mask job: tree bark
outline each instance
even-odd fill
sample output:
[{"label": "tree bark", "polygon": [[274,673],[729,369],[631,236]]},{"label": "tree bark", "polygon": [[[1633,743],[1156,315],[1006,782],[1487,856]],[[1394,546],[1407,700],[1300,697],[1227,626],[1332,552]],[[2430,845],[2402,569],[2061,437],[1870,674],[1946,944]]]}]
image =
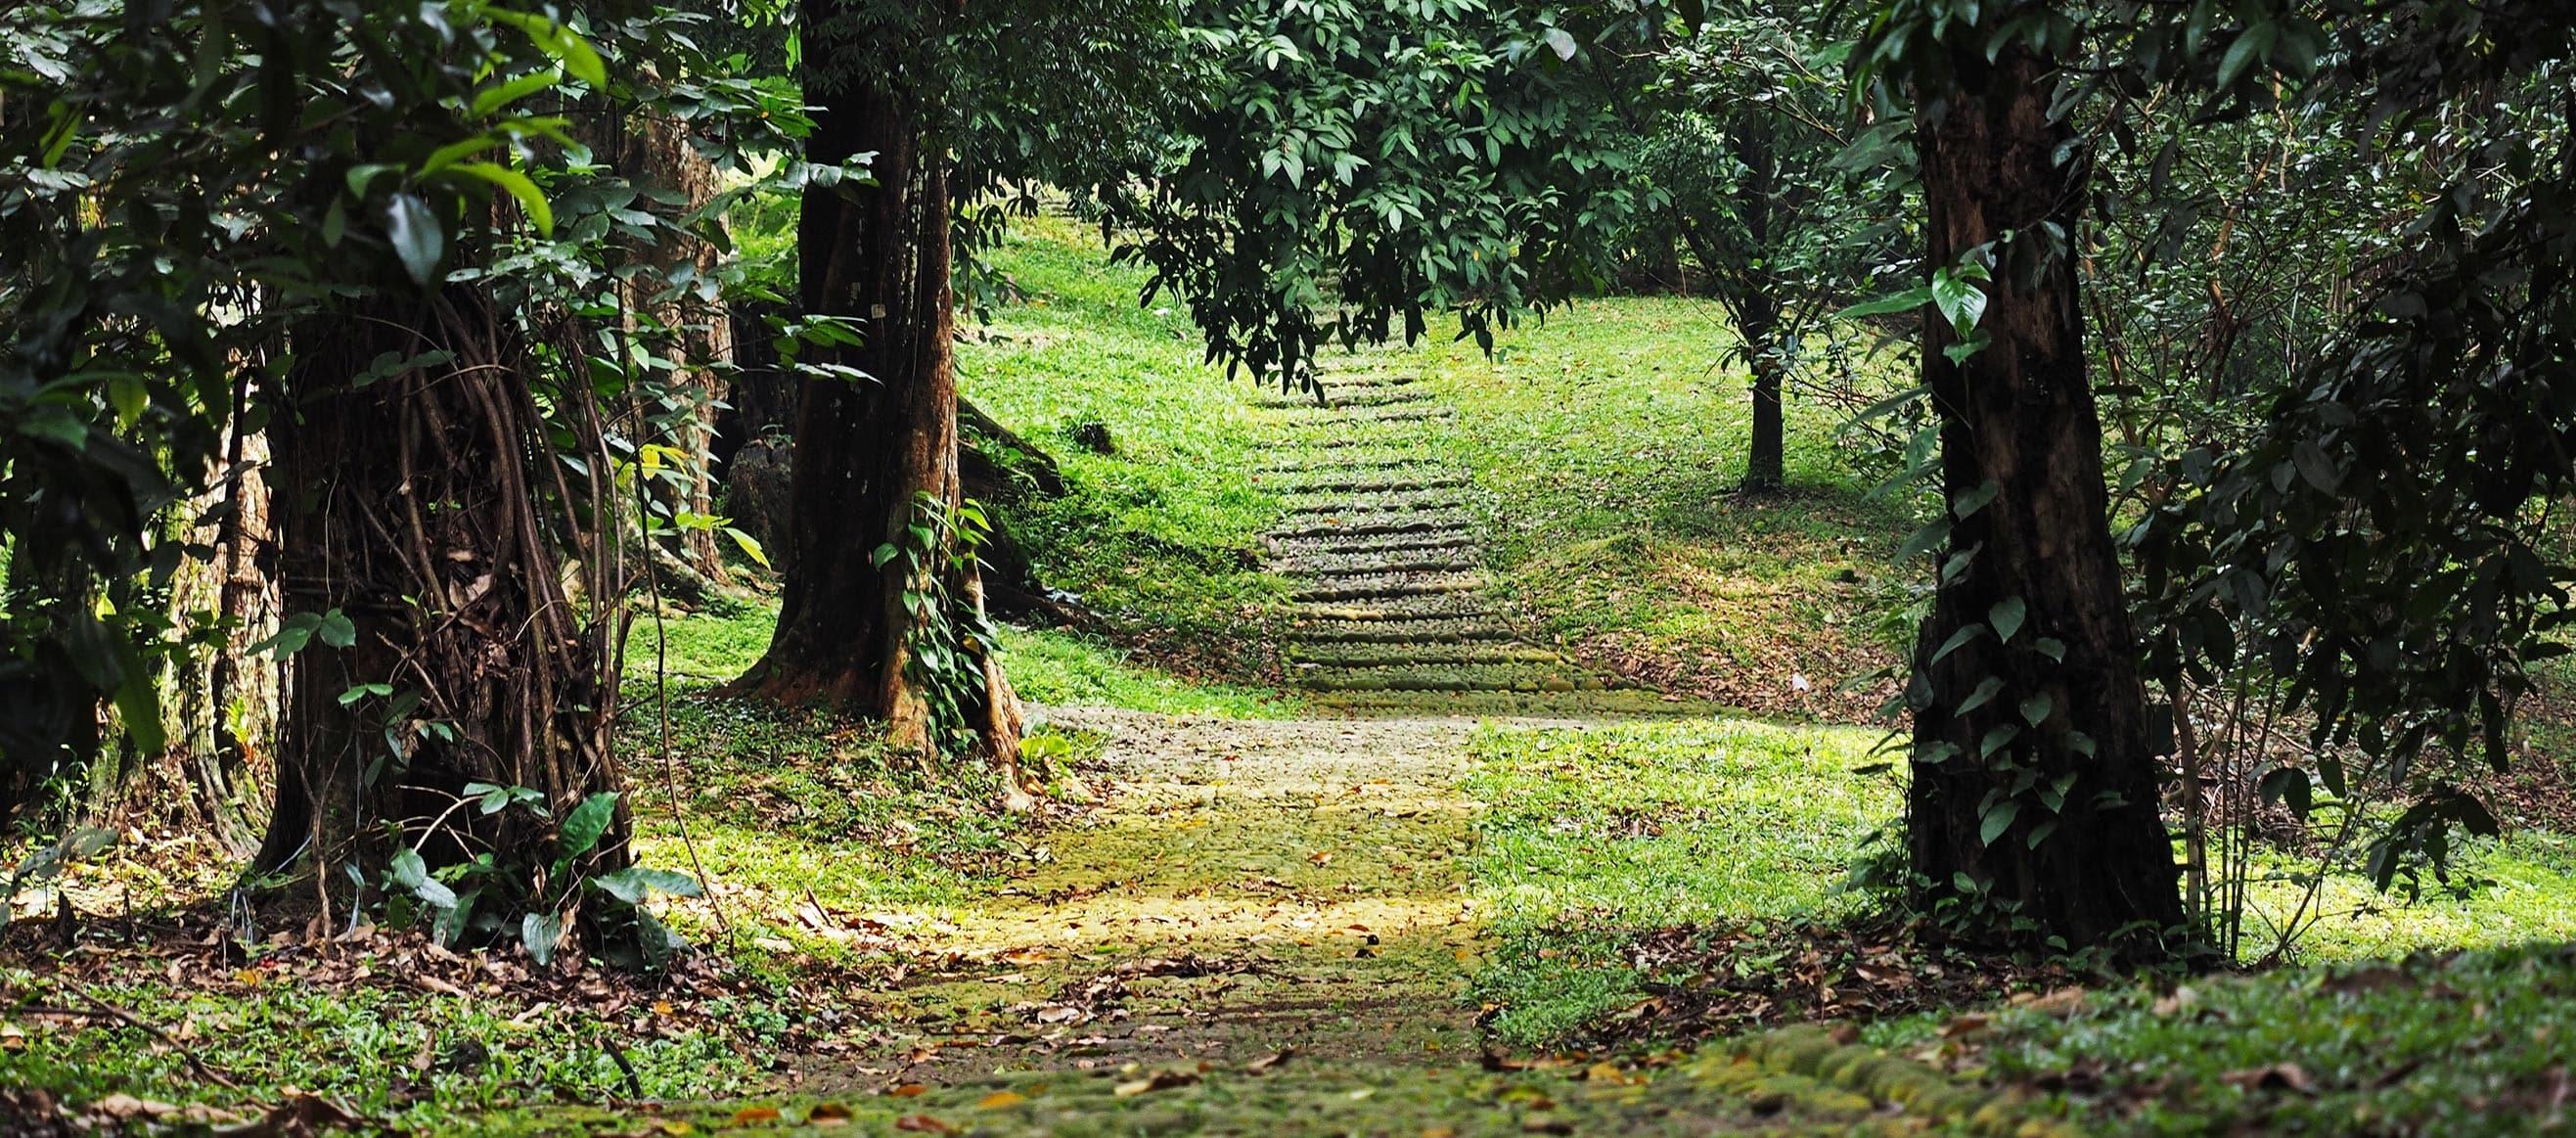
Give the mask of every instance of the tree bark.
[{"label": "tree bark", "polygon": [[[503,915],[514,932],[521,913],[578,907],[576,929],[595,916],[570,881],[550,879],[558,822],[589,795],[622,787],[609,735],[616,694],[609,618],[584,619],[565,579],[563,552],[579,558],[590,603],[611,606],[620,595],[603,487],[569,488],[522,375],[516,334],[487,300],[467,289],[442,294],[384,294],[300,331],[284,400],[273,424],[279,578],[288,615],[342,613],[356,635],[342,646],[319,634],[290,658],[278,752],[276,809],[256,865],[266,871],[303,863],[327,916],[353,865],[372,889],[397,848],[416,848],[431,868],[491,853],[500,871],[481,885],[485,911]],[[457,809],[472,782],[540,791],[547,811]],[[576,878],[627,864],[626,813],[621,803],[608,833],[571,868]],[[383,353],[422,362],[391,375],[366,376]],[[592,454],[593,471],[609,469],[604,454]]]},{"label": "tree bark", "polygon": [[1926,265],[1951,266],[1971,250],[1995,241],[1996,262],[1980,327],[1992,341],[1959,364],[1943,354],[1957,337],[1938,313],[1927,317],[1923,371],[1941,418],[1944,484],[1953,519],[1935,610],[1919,632],[1909,827],[1911,862],[1935,911],[1958,905],[1951,925],[1998,941],[2035,931],[2080,946],[2155,952],[2155,938],[2184,924],[2170,843],[2157,811],[2156,767],[2102,477],[2101,430],[2086,373],[2076,269],[2065,238],[2076,231],[2083,176],[2057,157],[2071,132],[2049,114],[2054,65],[2011,47],[1992,65],[1977,52],[1954,52],[1960,91],[1949,101],[1926,100],[1916,123],[1928,213]]},{"label": "tree bark", "polygon": [[[787,702],[829,701],[884,721],[894,745],[925,753],[976,750],[1003,766],[1015,797],[1021,712],[990,644],[981,642],[983,590],[955,528],[931,523],[926,546],[914,527],[954,514],[961,502],[947,155],[929,131],[934,117],[919,91],[890,87],[886,73],[861,64],[829,91],[808,77],[815,127],[807,143],[809,161],[835,164],[869,153],[872,185],[810,186],[803,197],[799,222],[800,298],[807,313],[856,318],[864,343],[830,354],[871,380],[807,379],[801,391],[791,486],[790,560],[776,632],[765,656],[735,689]],[[843,29],[859,15],[838,0],[807,0],[806,27]],[[917,653],[941,621],[959,632],[960,654],[932,659]],[[878,554],[888,544],[908,553],[888,560]]]}]

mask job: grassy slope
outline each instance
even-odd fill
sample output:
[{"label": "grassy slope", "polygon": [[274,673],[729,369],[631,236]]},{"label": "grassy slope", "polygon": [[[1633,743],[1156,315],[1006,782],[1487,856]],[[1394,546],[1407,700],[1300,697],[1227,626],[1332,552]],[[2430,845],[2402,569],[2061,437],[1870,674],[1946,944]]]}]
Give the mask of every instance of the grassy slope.
[{"label": "grassy slope", "polygon": [[[1250,474],[1266,443],[1251,384],[1203,364],[1194,325],[1168,302],[1148,311],[1137,304],[1145,276],[1133,268],[1109,266],[1095,234],[1070,221],[1042,217],[1022,222],[993,257],[1023,298],[993,311],[991,321],[959,352],[961,387],[983,409],[1055,457],[1075,492],[1024,507],[1011,521],[1028,540],[1036,567],[1047,584],[1076,592],[1126,640],[1149,645],[1165,660],[1251,678],[1270,669],[1265,637],[1244,635],[1282,595],[1282,582],[1257,568],[1258,538],[1281,514],[1278,498],[1261,490]],[[1087,422],[1106,427],[1115,453],[1097,454],[1075,443],[1074,430]]]}]

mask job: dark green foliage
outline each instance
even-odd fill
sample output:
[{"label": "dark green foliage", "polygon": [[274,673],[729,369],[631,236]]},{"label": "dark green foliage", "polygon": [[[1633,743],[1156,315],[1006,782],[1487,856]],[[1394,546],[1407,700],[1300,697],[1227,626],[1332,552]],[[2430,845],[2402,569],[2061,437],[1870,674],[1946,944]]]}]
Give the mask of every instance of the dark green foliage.
[{"label": "dark green foliage", "polygon": [[1606,276],[1609,235],[1644,204],[1618,123],[1588,81],[1584,45],[1551,19],[1465,0],[1330,0],[1287,7],[1244,0],[1207,0],[1186,5],[1177,85],[1188,99],[1151,182],[1107,187],[1108,217],[1125,235],[1118,256],[1153,268],[1145,299],[1169,293],[1187,301],[1207,340],[1209,357],[1299,383],[1319,345],[1423,334],[1433,313],[1456,313],[1462,334],[1490,347],[1492,329]]}]

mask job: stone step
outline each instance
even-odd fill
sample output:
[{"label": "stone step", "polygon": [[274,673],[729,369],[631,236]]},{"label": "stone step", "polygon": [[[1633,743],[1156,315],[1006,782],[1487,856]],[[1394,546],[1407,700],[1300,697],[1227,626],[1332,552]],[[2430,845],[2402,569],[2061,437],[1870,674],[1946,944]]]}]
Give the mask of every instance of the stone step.
[{"label": "stone step", "polygon": [[1333,408],[1316,408],[1321,414],[1294,416],[1284,425],[1297,430],[1345,430],[1356,426],[1412,424],[1455,419],[1457,412],[1444,406],[1424,406],[1420,407],[1398,407],[1384,410],[1368,409],[1345,413]]},{"label": "stone step", "polygon": [[1285,539],[1326,537],[1335,535],[1364,537],[1390,535],[1465,531],[1473,524],[1473,520],[1461,514],[1433,512],[1392,512],[1295,525],[1274,532],[1272,536]]},{"label": "stone step", "polygon": [[1432,488],[1401,490],[1366,496],[1352,495],[1291,504],[1285,511],[1289,516],[1296,517],[1327,515],[1364,516],[1458,505],[1458,495],[1449,489]]},{"label": "stone step", "polygon": [[1425,664],[1378,667],[1319,668],[1296,675],[1298,685],[1311,690],[1342,692],[1395,691],[1431,692],[1456,691],[1568,692],[1599,689],[1604,686],[1597,680],[1562,667],[1528,664],[1446,666]]},{"label": "stone step", "polygon": [[1292,600],[1309,603],[1339,603],[1477,592],[1490,584],[1480,573],[1450,573],[1446,574],[1370,574],[1301,584],[1292,592]]},{"label": "stone step", "polygon": [[[1344,473],[1337,477],[1316,478],[1290,482],[1264,484],[1271,492],[1284,496],[1331,494],[1367,494],[1410,490],[1463,489],[1472,485],[1472,480],[1464,476],[1452,474],[1425,474],[1415,477],[1391,477],[1383,475],[1352,474]],[[1426,467],[1419,468],[1427,471],[1436,468]],[[1411,468],[1392,468],[1400,471]]]},{"label": "stone step", "polygon": [[1270,544],[1276,556],[1289,559],[1319,556],[1343,556],[1473,550],[1478,544],[1473,530],[1461,529],[1343,538],[1337,535],[1289,540],[1273,540]]},{"label": "stone step", "polygon": [[1424,390],[1403,387],[1339,389],[1327,388],[1326,402],[1318,403],[1311,396],[1267,397],[1257,401],[1256,405],[1266,409],[1329,413],[1345,409],[1394,407],[1430,403],[1436,398]]},{"label": "stone step", "polygon": [[1384,644],[1367,642],[1327,644],[1297,644],[1289,654],[1297,669],[1476,665],[1485,664],[1564,664],[1564,659],[1553,651],[1505,642],[1486,641],[1444,644]]},{"label": "stone step", "polygon": [[1443,620],[1484,622],[1500,619],[1500,614],[1477,592],[1397,597],[1362,603],[1340,602],[1321,602],[1292,605],[1283,614],[1302,627],[1318,622],[1377,622],[1407,620]]},{"label": "stone step", "polygon": [[1478,618],[1394,617],[1378,620],[1313,620],[1292,630],[1293,641],[1302,644],[1433,644],[1474,643],[1512,640],[1514,631],[1502,625]]},{"label": "stone step", "polygon": [[1427,451],[1391,451],[1381,454],[1338,454],[1322,460],[1268,464],[1256,468],[1253,473],[1260,478],[1282,478],[1294,476],[1324,476],[1351,477],[1393,471],[1420,471],[1426,477],[1451,469],[1435,461]]},{"label": "stone step", "polygon": [[1320,554],[1284,560],[1273,566],[1274,570],[1288,575],[1318,580],[1390,574],[1452,573],[1479,571],[1480,563],[1440,551],[1430,551],[1424,555],[1392,556],[1365,553],[1352,555]]}]

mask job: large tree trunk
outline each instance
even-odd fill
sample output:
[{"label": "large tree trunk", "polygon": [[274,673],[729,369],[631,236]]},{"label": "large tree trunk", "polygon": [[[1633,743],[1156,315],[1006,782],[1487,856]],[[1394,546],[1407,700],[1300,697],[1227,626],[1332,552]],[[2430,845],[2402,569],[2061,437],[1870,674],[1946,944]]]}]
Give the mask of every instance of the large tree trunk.
[{"label": "large tree trunk", "polygon": [[[342,646],[319,634],[291,658],[278,756],[277,804],[258,866],[306,865],[327,914],[350,885],[341,870],[354,864],[372,889],[397,848],[416,848],[432,868],[492,853],[500,871],[482,886],[481,906],[515,933],[524,914],[572,915],[578,928],[597,916],[572,880],[551,878],[559,823],[587,796],[622,787],[608,732],[616,697],[610,620],[579,609],[613,607],[621,589],[600,486],[568,487],[520,370],[521,352],[507,322],[478,293],[455,288],[437,295],[385,295],[304,330],[273,432],[279,565],[287,614],[343,614],[356,635]],[[458,798],[474,782],[539,791],[547,813],[516,807],[488,815]],[[593,850],[573,862],[572,879],[627,864],[624,804]],[[388,376],[364,377],[381,353],[423,362]],[[586,576],[569,587],[562,552],[570,552]],[[592,471],[609,469],[604,454],[590,454]]]},{"label": "large tree trunk", "polygon": [[[961,502],[950,267],[950,196],[945,148],[925,135],[932,119],[915,92],[888,88],[886,74],[861,63],[832,91],[809,83],[816,127],[807,144],[809,161],[836,164],[872,152],[872,185],[809,186],[802,201],[799,231],[800,297],[808,313],[856,318],[864,343],[831,356],[871,380],[807,379],[801,395],[791,489],[790,561],[777,628],[766,656],[736,687],[776,701],[831,701],[886,722],[895,745],[925,752],[976,750],[1005,765],[1014,795],[1021,712],[983,630],[981,583],[950,519]],[[834,0],[808,0],[805,26],[841,28],[856,16]],[[959,651],[925,655],[917,649],[949,639]],[[886,559],[878,551],[889,544],[905,554]]]},{"label": "large tree trunk", "polygon": [[2075,263],[2062,242],[2052,250],[2045,226],[2075,234],[2082,176],[2057,156],[2070,131],[2048,115],[2053,67],[2015,47],[1990,66],[1980,53],[1955,52],[1961,95],[1944,106],[1929,100],[1917,126],[1928,215],[1927,266],[1951,266],[1965,251],[2003,238],[1980,326],[1993,340],[1960,365],[1943,355],[1956,336],[1938,315],[1928,319],[1923,368],[1942,420],[1943,476],[1954,519],[1935,609],[1919,636],[1909,833],[1912,863],[1935,902],[1965,905],[1963,926],[2002,938],[2017,917],[2074,946],[2111,944],[2143,951],[2183,922],[2170,843],[2157,812],[2156,770],[2116,553],[2109,533],[2097,414],[2086,374]]}]

